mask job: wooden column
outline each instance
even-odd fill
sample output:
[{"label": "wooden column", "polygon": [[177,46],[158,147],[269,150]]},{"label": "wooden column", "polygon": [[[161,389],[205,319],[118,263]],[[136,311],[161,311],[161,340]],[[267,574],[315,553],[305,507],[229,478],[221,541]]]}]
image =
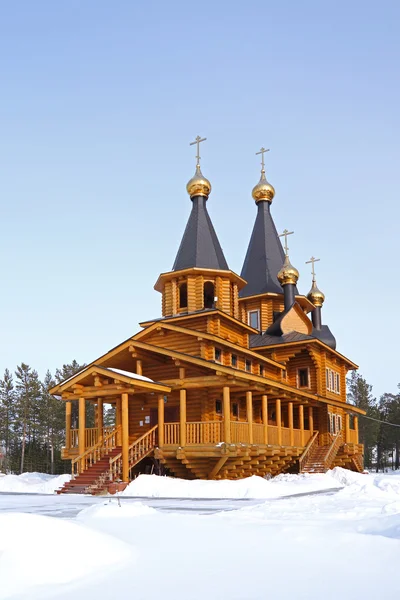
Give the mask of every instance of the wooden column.
[{"label": "wooden column", "polygon": [[304,446],[304,406],[301,404],[299,407],[299,416],[300,430],[300,434],[301,446]]},{"label": "wooden column", "polygon": [[262,419],[264,428],[263,429],[263,438],[264,444],[268,445],[268,400],[267,395],[262,395]]},{"label": "wooden column", "polygon": [[186,389],[181,389],[179,393],[180,395],[180,446],[185,448],[186,444],[186,399],[187,401]]},{"label": "wooden column", "polygon": [[349,413],[345,413],[345,443],[349,443],[350,441],[350,415]]},{"label": "wooden column", "polygon": [[290,446],[294,446],[294,433],[293,422],[294,424],[293,415],[293,402],[289,402],[288,405],[288,423],[290,431]]},{"label": "wooden column", "polygon": [[122,420],[122,480],[125,482],[129,481],[129,402],[127,393],[123,393],[121,396]]},{"label": "wooden column", "polygon": [[309,422],[310,436],[312,437],[314,433],[314,429],[313,412],[313,407],[311,406],[308,407],[309,415]]},{"label": "wooden column", "polygon": [[[122,422],[121,403],[121,398],[117,398],[116,403],[116,415],[115,420],[116,426],[117,428],[121,426]],[[119,447],[122,443],[122,433],[120,428],[117,434],[117,444]]]},{"label": "wooden column", "polygon": [[71,427],[71,421],[72,403],[67,401],[65,404],[66,416],[66,425],[65,446],[68,450],[71,446],[71,437],[70,433]]},{"label": "wooden column", "polygon": [[[78,450],[80,456],[85,452],[85,407],[86,405],[85,398],[79,398],[79,419],[78,424],[79,428],[78,433]],[[84,468],[84,460],[83,459],[81,465],[82,471]]]},{"label": "wooden column", "polygon": [[249,428],[248,439],[249,444],[253,444],[253,413],[252,392],[247,390],[246,395],[246,405],[247,419],[249,424],[248,427]]},{"label": "wooden column", "polygon": [[231,420],[230,409],[230,388],[226,385],[223,389],[223,405],[224,427],[224,441],[229,444],[231,443],[231,429],[230,424]]},{"label": "wooden column", "polygon": [[276,421],[277,425],[278,441],[278,445],[282,445],[282,437],[281,422],[282,424],[281,415],[281,401],[280,399],[276,399]]},{"label": "wooden column", "polygon": [[359,444],[359,437],[358,420],[358,416],[354,415],[354,421],[355,439],[355,443]]},{"label": "wooden column", "polygon": [[162,394],[158,395],[158,445],[161,449],[164,444],[164,397]]},{"label": "wooden column", "polygon": [[98,437],[98,441],[103,435],[104,420],[103,413],[103,398],[98,398],[97,403],[97,417]]},{"label": "wooden column", "polygon": [[142,361],[141,359],[137,359],[136,362],[136,372],[138,375],[142,375]]}]

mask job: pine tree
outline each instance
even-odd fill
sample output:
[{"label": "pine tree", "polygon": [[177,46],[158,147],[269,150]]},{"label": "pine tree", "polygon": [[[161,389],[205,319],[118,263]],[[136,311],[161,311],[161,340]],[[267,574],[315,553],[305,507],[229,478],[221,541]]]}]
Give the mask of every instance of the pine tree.
[{"label": "pine tree", "polygon": [[[69,364],[64,364],[61,369],[57,368],[55,373],[55,377],[56,383],[60,383],[67,379],[68,379],[85,368],[86,364],[80,365],[75,359]],[[78,421],[78,402],[72,402],[71,419],[71,423],[74,429],[77,425]],[[94,408],[91,404],[90,407],[87,407],[86,424],[87,427],[94,427]]]},{"label": "pine tree", "polygon": [[[353,371],[350,378],[347,380],[348,390],[348,398],[351,403],[360,408],[366,411],[366,416],[379,419],[379,413],[375,397],[372,394],[372,386],[368,384],[364,378],[357,372]],[[372,463],[373,453],[378,442],[379,424],[374,421],[371,421],[360,416],[359,421],[359,442],[364,444],[364,461],[366,467],[370,467]]]},{"label": "pine tree", "polygon": [[3,465],[6,469],[10,469],[11,459],[11,454],[14,443],[15,405],[15,392],[12,374],[6,369],[2,380],[0,380],[0,445],[3,449],[4,454]]},{"label": "pine tree", "polygon": [[19,434],[21,442],[20,457],[20,473],[24,472],[26,450],[28,446],[30,451],[31,467],[36,462],[34,454],[40,441],[39,439],[39,430],[41,426],[39,420],[41,387],[37,372],[24,363],[17,367],[16,374],[16,396],[17,418],[19,426]]}]

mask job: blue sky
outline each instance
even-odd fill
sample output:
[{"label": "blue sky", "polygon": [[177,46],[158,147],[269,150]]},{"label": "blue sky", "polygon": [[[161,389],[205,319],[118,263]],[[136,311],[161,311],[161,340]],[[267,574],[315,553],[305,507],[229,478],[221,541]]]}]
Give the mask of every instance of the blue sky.
[{"label": "blue sky", "polygon": [[307,294],[312,279],[307,261],[312,254],[322,259],[316,266],[318,285],[327,294],[322,316],[338,339],[338,350],[356,362],[376,393],[395,391],[400,378],[398,359],[400,285],[396,267],[399,254],[399,204],[398,191],[400,103],[398,26],[400,6],[397,2],[339,1],[231,2],[147,2],[90,0],[62,2],[22,0],[0,6],[0,110],[1,118],[0,159],[1,237],[0,372],[25,361],[43,373],[73,359],[89,362],[137,331],[139,321],[161,315],[161,296],[152,289],[159,273],[171,269],[191,207],[184,185],[194,172],[194,150],[188,144],[199,134],[208,137],[202,148],[202,169],[214,187],[207,206],[231,269],[240,273],[256,212],[250,191],[259,178],[259,159],[254,153],[263,145],[272,150],[266,155],[267,177],[277,190],[272,209],[277,228],[295,230],[289,244],[292,263],[300,270],[299,290]]}]

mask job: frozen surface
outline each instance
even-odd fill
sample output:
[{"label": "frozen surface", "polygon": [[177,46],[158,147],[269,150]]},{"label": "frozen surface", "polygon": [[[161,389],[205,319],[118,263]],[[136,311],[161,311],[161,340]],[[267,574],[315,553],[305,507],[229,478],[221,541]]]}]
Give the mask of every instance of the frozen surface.
[{"label": "frozen surface", "polygon": [[[286,476],[267,483],[302,494],[307,486],[321,486],[324,481],[342,489],[321,494],[238,501],[243,507],[238,510],[227,510],[206,514],[194,511],[182,513],[160,511],[158,507],[180,502],[154,498],[149,501],[132,500],[126,497],[109,499],[80,499],[87,504],[75,518],[42,517],[35,514],[0,513],[0,598],[79,600],[108,600],[112,597],[145,600],[262,600],[269,597],[278,600],[308,599],[353,600],[398,599],[400,594],[398,563],[400,552],[400,474],[360,475],[337,469],[321,476]],[[39,497],[19,496],[19,511],[23,511],[23,503],[39,502]],[[215,482],[213,496],[221,496],[227,482]],[[186,499],[187,505],[200,506],[202,501]],[[230,507],[237,501],[226,499],[218,502]],[[204,499],[202,503],[217,506],[218,501]],[[43,497],[46,502],[56,501],[55,497]],[[245,485],[254,486],[251,479]],[[70,497],[63,502],[74,502]]]},{"label": "frozen surface", "polygon": [[0,492],[31,493],[53,494],[57,490],[63,487],[64,483],[70,480],[71,476],[67,474],[63,475],[54,476],[46,474],[32,472],[34,473],[24,473],[20,475],[4,475],[0,477]]}]

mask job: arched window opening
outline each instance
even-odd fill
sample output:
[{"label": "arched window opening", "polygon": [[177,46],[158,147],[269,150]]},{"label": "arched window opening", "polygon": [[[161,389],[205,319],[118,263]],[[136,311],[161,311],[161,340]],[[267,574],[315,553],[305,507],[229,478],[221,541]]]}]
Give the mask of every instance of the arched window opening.
[{"label": "arched window opening", "polygon": [[179,308],[186,308],[187,306],[187,283],[182,283],[179,287]]},{"label": "arched window opening", "polygon": [[204,308],[213,308],[214,306],[214,285],[212,282],[208,281],[204,283]]}]

